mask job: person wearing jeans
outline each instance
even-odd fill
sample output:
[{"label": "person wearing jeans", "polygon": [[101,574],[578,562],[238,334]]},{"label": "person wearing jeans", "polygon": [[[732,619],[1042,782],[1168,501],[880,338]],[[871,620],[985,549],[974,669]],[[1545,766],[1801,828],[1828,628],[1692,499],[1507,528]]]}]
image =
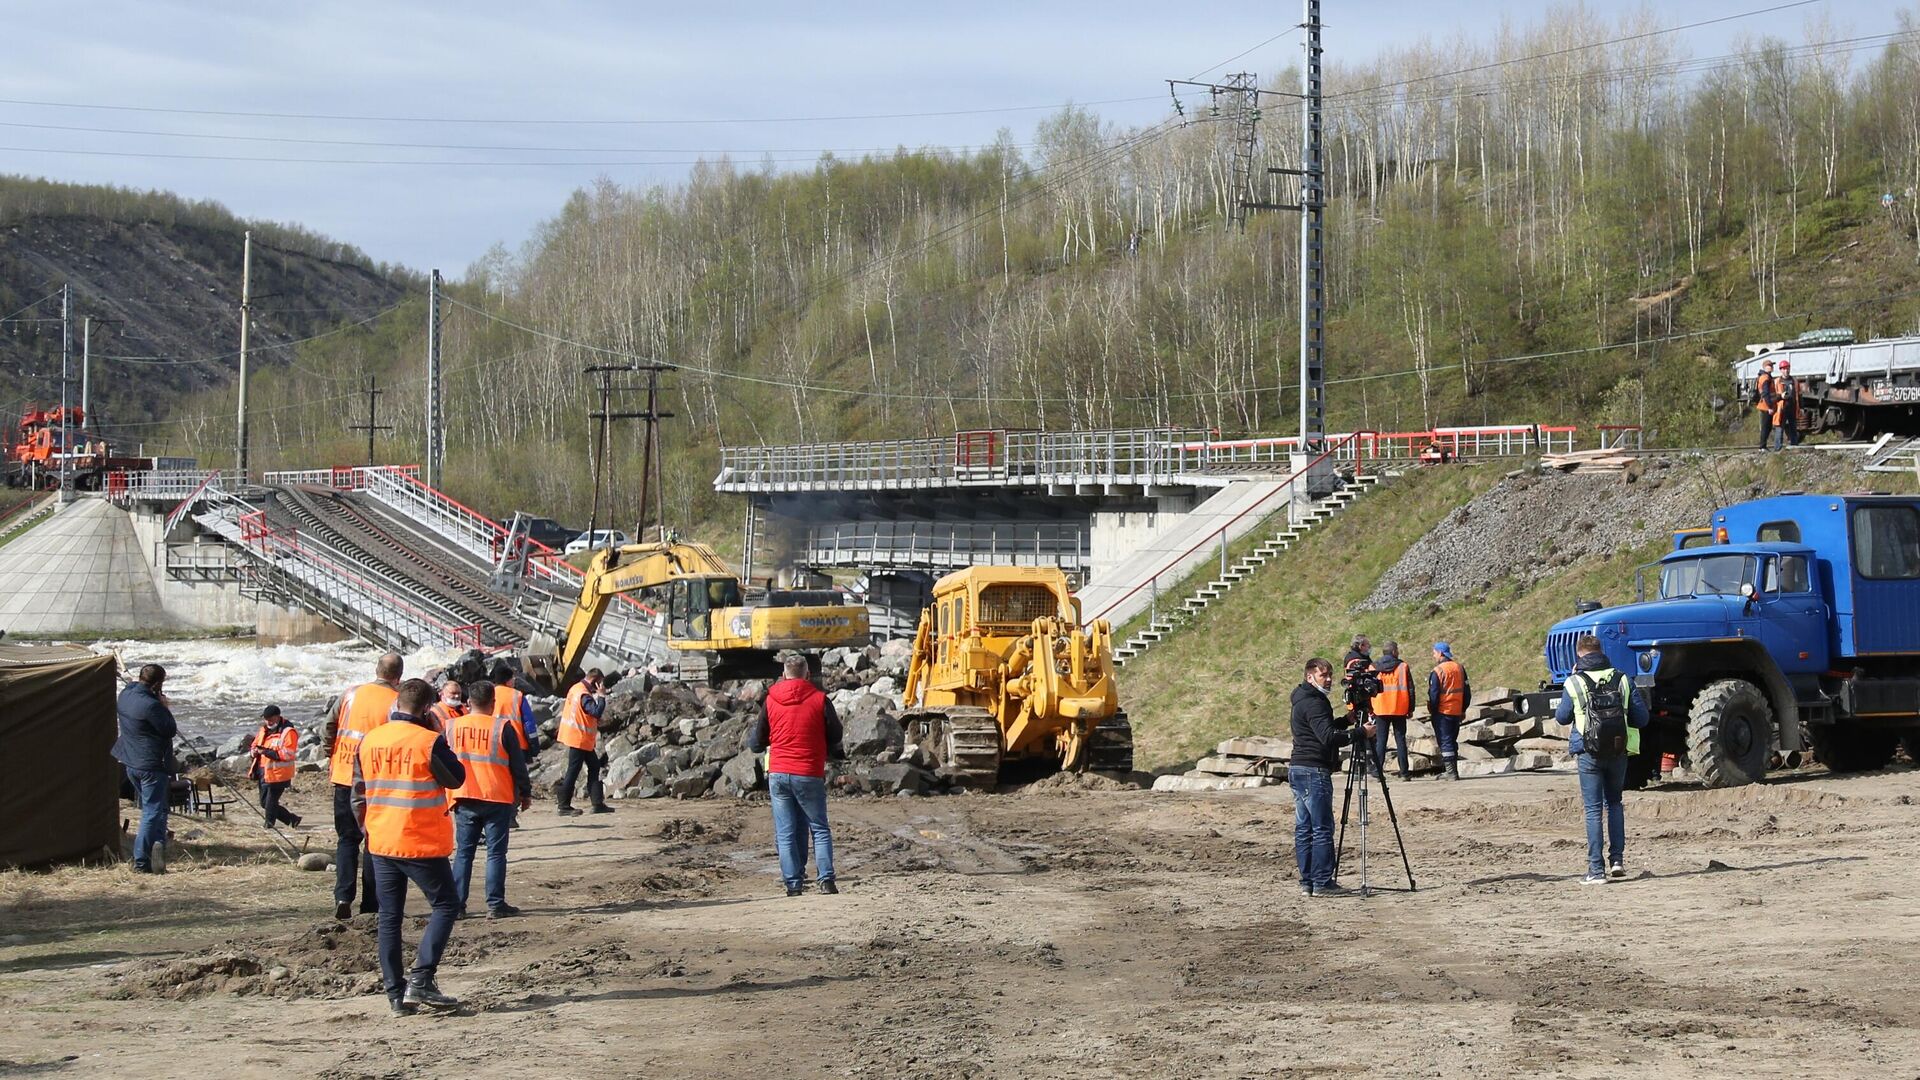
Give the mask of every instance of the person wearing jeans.
[{"label": "person wearing jeans", "polygon": [[827,822],[825,781],[823,776],[803,776],[784,773],[770,773],[768,782],[774,822],[775,838],[783,878],[789,895],[798,895],[806,879],[809,837],[812,843],[819,885],[823,892],[836,892],[831,833]]},{"label": "person wearing jeans", "polygon": [[1302,894],[1312,896],[1341,896],[1349,893],[1334,881],[1334,864],[1331,777],[1338,764],[1339,749],[1359,738],[1372,738],[1376,729],[1370,721],[1357,731],[1335,716],[1329,696],[1333,686],[1332,664],[1317,656],[1306,663],[1304,680],[1291,695],[1292,752],[1288,777],[1295,801],[1295,852]]},{"label": "person wearing jeans", "polygon": [[830,700],[809,678],[809,664],[804,656],[795,655],[784,661],[784,678],[768,689],[762,714],[748,734],[748,747],[756,753],[766,750],[769,790],[782,875],[788,897],[801,895],[805,885],[808,836],[812,839],[820,892],[828,894],[838,893],[832,858],[832,841],[826,814],[825,783],[826,763],[830,754],[838,756],[842,735],[840,722]]},{"label": "person wearing jeans", "polygon": [[[1569,727],[1569,750],[1576,760],[1587,835],[1587,872],[1582,884],[1604,884],[1607,880],[1624,878],[1625,824],[1623,796],[1628,758],[1639,749],[1639,732],[1650,720],[1648,707],[1624,673],[1614,670],[1598,637],[1588,633],[1577,640],[1575,672],[1566,681],[1556,709],[1556,721]],[[1628,733],[1626,752],[1601,759],[1588,750],[1582,733],[1590,729],[1590,685],[1596,690],[1617,683],[1626,696]]]},{"label": "person wearing jeans", "polygon": [[487,848],[485,884],[488,919],[498,919],[520,914],[506,899],[507,850],[514,812],[531,806],[531,785],[521,744],[521,734],[512,718],[492,715],[493,684],[478,681],[467,691],[476,707],[453,720],[444,737],[467,772],[463,784],[453,792],[455,835],[452,875],[459,910],[464,916],[469,895],[473,862],[479,843],[484,839]]},{"label": "person wearing jeans", "polygon": [[166,673],[159,664],[146,664],[139,670],[138,679],[119,694],[116,704],[119,733],[111,755],[123,765],[139,800],[141,816],[134,842],[131,867],[138,873],[158,872],[152,861],[153,848],[160,844],[164,861],[169,812],[168,791],[174,769],[173,742],[178,727],[163,689]]}]

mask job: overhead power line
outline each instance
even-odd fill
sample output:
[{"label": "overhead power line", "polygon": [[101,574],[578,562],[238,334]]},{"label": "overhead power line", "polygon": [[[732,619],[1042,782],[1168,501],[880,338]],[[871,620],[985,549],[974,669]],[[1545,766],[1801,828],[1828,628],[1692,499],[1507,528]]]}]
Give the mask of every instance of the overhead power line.
[{"label": "overhead power line", "polygon": [[1077,102],[1071,100],[1045,104],[1000,106],[943,110],[834,115],[746,117],[601,119],[597,118],[503,118],[395,116],[202,109],[104,103],[65,102],[30,99],[0,99],[0,104],[51,108],[228,117],[381,123],[468,124],[503,126],[663,126],[678,125],[808,123],[940,117],[1055,110],[1071,105],[1085,106],[1132,103],[1161,100],[1157,95],[1111,98]]},{"label": "overhead power line", "polygon": [[1666,35],[1683,31],[1825,2],[1827,0],[1790,0],[1785,3],[1670,27],[1518,57],[1505,59],[1453,70],[1414,77],[1409,79],[1381,83],[1349,91],[1327,95],[1330,99],[1371,93],[1381,90],[1414,85],[1497,68],[1570,54],[1622,43]]},{"label": "overhead power line", "polygon": [[1189,80],[1198,80],[1208,74],[1225,67],[1303,28],[1299,25],[1294,25],[1222,61],[1189,76]]}]

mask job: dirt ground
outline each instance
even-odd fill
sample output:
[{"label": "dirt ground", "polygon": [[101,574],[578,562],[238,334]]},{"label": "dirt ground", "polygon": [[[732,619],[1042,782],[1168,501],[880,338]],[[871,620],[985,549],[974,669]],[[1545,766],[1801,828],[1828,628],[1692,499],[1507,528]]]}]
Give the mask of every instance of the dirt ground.
[{"label": "dirt ground", "polygon": [[[841,896],[781,894],[765,805],[722,801],[626,804],[616,816],[560,820],[538,807],[515,837],[509,894],[526,918],[458,923],[440,984],[467,1001],[456,1015],[390,1018],[373,972],[369,919],[341,927],[330,920],[329,875],[304,874],[217,837],[207,860],[181,856],[165,878],[136,878],[120,868],[0,877],[0,1075],[289,1077],[670,1076],[1028,1077],[1674,1075],[1913,1076],[1920,1072],[1920,1014],[1912,1007],[1920,774],[1903,768],[1837,779],[1815,768],[1750,789],[1629,793],[1631,879],[1599,889],[1578,886],[1585,848],[1573,778],[1549,773],[1393,788],[1420,890],[1348,899],[1303,899],[1294,883],[1290,801],[1284,789],[1194,796],[1042,786],[1011,794],[834,801]],[[1377,813],[1375,882],[1403,883]]]}]

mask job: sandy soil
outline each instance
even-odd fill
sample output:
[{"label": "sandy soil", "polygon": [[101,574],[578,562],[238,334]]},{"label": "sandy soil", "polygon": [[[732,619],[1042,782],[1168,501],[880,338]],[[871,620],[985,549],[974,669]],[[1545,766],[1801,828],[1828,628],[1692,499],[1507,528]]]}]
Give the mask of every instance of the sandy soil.
[{"label": "sandy soil", "polygon": [[[1341,900],[1302,898],[1293,881],[1290,803],[1284,789],[1197,797],[1053,787],[993,796],[835,801],[842,895],[781,896],[765,806],[716,801],[625,805],[617,816],[559,821],[538,808],[516,837],[509,893],[528,918],[458,923],[440,984],[468,1001],[457,1015],[390,1018],[375,988],[369,927],[329,919],[328,875],[303,874],[227,843],[213,858],[154,880],[106,869],[0,880],[0,1074],[223,1077],[726,1076],[1057,1076],[1556,1075],[1914,1076],[1920,1067],[1920,1018],[1911,1004],[1920,774],[1903,769],[1838,779],[1816,770],[1725,793],[1678,789],[1629,794],[1631,880],[1596,890],[1577,886],[1584,844],[1572,778],[1543,773],[1394,788],[1420,891]],[[1403,882],[1389,850],[1378,845],[1375,881]]]}]

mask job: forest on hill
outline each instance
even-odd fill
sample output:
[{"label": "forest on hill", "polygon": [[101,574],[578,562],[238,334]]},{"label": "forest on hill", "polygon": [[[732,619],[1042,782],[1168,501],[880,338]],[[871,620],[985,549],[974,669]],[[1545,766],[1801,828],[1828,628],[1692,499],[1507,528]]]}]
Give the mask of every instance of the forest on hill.
[{"label": "forest on hill", "polygon": [[[790,172],[721,159],[694,168],[681,184],[632,189],[604,181],[579,191],[518,249],[497,248],[448,287],[443,326],[452,493],[496,513],[522,507],[583,519],[589,502],[590,364],[669,362],[669,518],[688,527],[729,513],[709,488],[721,444],[916,437],[972,427],[1190,427],[1232,432],[1288,432],[1296,415],[1298,220],[1290,213],[1231,214],[1240,199],[1290,202],[1289,178],[1266,170],[1299,168],[1300,109],[1272,98],[1253,123],[1252,169],[1233,166],[1244,131],[1230,106],[1189,94],[1157,124],[1123,129],[1073,106],[978,153],[907,149]],[[1920,28],[1911,11],[1864,30],[1811,21],[1797,40],[1754,40],[1725,55],[1688,56],[1651,12],[1616,22],[1570,6],[1482,41],[1438,43],[1329,68],[1327,107],[1328,426],[1334,431],[1498,422],[1643,422],[1665,446],[1724,441],[1739,417],[1725,366],[1748,345],[1835,324],[1878,337],[1920,329]],[[416,461],[422,441],[426,309],[414,298],[373,324],[312,342],[255,381],[257,459],[270,466],[358,460],[368,375],[382,383],[383,459]],[[216,461],[233,439],[230,389],[180,401],[168,441]],[[615,468],[638,471],[638,424],[614,435]],[[1263,85],[1290,91],[1298,76],[1282,71]]]}]

